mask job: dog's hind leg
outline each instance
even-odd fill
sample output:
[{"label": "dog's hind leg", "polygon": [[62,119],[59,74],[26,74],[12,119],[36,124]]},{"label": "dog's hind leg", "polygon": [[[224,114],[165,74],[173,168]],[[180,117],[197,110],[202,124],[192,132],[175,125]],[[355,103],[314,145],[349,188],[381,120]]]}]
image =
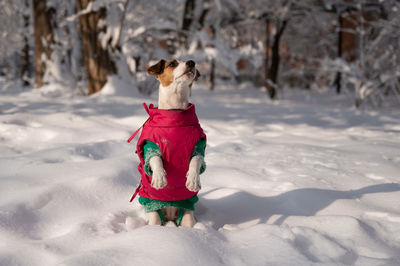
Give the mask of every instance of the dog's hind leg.
[{"label": "dog's hind leg", "polygon": [[162,225],[162,222],[160,216],[158,212],[154,211],[155,212],[150,212],[146,214],[148,219],[148,224],[151,225]]},{"label": "dog's hind leg", "polygon": [[196,221],[193,214],[193,211],[189,210],[185,210],[180,225],[184,227],[188,227],[192,228],[195,225]]}]

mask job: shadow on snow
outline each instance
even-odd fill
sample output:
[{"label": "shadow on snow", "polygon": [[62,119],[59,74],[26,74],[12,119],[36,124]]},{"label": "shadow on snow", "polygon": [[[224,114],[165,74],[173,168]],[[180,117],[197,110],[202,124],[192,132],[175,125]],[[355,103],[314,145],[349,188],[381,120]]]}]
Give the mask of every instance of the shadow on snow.
[{"label": "shadow on snow", "polygon": [[200,220],[212,220],[214,228],[219,228],[226,224],[238,224],[257,219],[259,219],[259,223],[266,223],[272,215],[280,215],[282,216],[273,223],[280,226],[288,216],[313,216],[333,203],[338,200],[353,199],[360,198],[366,194],[379,193],[386,193],[400,191],[400,184],[392,183],[388,183],[369,186],[358,190],[341,191],[311,188],[298,189],[286,192],[276,196],[268,197],[259,197],[246,192],[241,191],[222,198],[214,199],[207,199],[203,197],[217,189],[201,194],[197,210]]}]

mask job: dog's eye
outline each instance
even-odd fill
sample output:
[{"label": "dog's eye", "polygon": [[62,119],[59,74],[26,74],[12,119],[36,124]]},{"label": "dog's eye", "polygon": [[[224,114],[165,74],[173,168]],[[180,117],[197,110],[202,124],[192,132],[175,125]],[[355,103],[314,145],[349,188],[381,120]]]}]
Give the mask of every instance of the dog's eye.
[{"label": "dog's eye", "polygon": [[177,66],[177,62],[175,61],[173,61],[167,66],[172,67],[176,67]]}]

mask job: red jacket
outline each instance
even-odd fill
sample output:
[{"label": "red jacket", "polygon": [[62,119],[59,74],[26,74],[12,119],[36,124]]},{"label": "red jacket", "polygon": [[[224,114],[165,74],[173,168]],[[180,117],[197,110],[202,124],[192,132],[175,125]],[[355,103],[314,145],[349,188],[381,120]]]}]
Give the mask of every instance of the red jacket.
[{"label": "red jacket", "polygon": [[[148,198],[165,201],[169,201],[184,200],[196,195],[198,193],[189,191],[186,187],[186,175],[193,150],[199,139],[207,137],[200,126],[195,110],[195,107],[192,103],[184,110],[161,110],[150,105],[149,110],[145,104],[145,107],[150,116],[143,126],[142,132],[137,144],[137,151],[140,161],[138,169],[141,174],[141,184],[138,188],[139,195]],[[158,145],[162,154],[163,165],[166,172],[167,184],[165,188],[158,190],[151,186],[151,181],[152,177],[146,174],[144,168],[144,153],[143,146],[146,140],[152,141]],[[134,137],[134,133],[128,142]],[[131,202],[136,194],[135,193],[131,200]]]}]

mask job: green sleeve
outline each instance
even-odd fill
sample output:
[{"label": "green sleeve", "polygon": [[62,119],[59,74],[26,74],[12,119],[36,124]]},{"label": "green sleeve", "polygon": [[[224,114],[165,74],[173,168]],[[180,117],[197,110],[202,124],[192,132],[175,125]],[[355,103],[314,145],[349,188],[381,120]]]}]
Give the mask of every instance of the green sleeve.
[{"label": "green sleeve", "polygon": [[[205,154],[206,141],[205,139],[201,139],[197,142],[192,154],[192,157],[199,155],[203,156],[204,158]],[[206,169],[206,165],[204,159],[200,169],[200,174],[202,174]]]},{"label": "green sleeve", "polygon": [[[155,156],[159,156],[162,157],[162,155],[161,151],[156,143],[147,140],[144,145],[143,147],[144,151],[144,159],[145,163],[144,168],[147,175],[152,176],[152,170],[149,163],[150,159]],[[204,139],[200,139],[196,144],[196,145],[192,154],[192,157],[199,155],[203,156],[204,158],[205,152],[206,140]],[[204,161],[203,162],[200,169],[200,174],[202,174],[206,169],[206,165]]]},{"label": "green sleeve", "polygon": [[144,168],[147,175],[152,176],[152,170],[149,163],[150,159],[155,156],[159,156],[162,157],[162,154],[157,144],[153,142],[149,141],[145,141],[145,143],[143,147],[144,151],[144,159],[145,163]]}]

